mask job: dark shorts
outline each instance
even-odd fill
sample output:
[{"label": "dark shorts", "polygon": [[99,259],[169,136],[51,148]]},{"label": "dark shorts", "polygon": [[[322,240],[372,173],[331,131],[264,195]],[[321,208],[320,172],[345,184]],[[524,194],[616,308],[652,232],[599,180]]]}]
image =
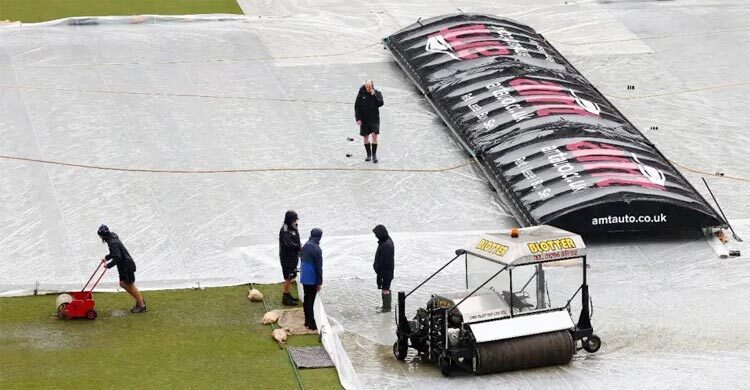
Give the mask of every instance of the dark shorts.
[{"label": "dark shorts", "polygon": [[118,269],[119,279],[121,281],[127,284],[131,284],[135,282],[135,273],[133,269],[131,268],[128,268],[124,269]]},{"label": "dark shorts", "polygon": [[297,264],[295,263],[288,263],[282,262],[281,265],[282,269],[283,277],[284,280],[288,280],[296,278],[297,274]]},{"label": "dark shorts", "polygon": [[393,281],[393,276],[391,275],[377,275],[377,281],[378,289],[386,290],[390,290],[392,279]]},{"label": "dark shorts", "polygon": [[367,136],[373,133],[378,134],[379,134],[379,123],[364,123],[364,121],[360,127],[360,135],[363,136]]}]

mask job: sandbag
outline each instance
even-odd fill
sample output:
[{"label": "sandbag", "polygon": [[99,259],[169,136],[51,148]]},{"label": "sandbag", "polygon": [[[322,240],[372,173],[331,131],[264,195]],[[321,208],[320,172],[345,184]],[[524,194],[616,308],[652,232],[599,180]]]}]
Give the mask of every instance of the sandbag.
[{"label": "sandbag", "polygon": [[283,329],[279,328],[272,331],[272,337],[278,342],[280,347],[286,346],[285,345],[288,337],[287,332]]},{"label": "sandbag", "polygon": [[262,293],[258,290],[254,288],[248,291],[248,299],[253,302],[262,302],[264,297]]},{"label": "sandbag", "polygon": [[277,310],[273,310],[264,314],[263,318],[261,322],[263,324],[272,324],[277,322],[281,314],[281,311]]}]

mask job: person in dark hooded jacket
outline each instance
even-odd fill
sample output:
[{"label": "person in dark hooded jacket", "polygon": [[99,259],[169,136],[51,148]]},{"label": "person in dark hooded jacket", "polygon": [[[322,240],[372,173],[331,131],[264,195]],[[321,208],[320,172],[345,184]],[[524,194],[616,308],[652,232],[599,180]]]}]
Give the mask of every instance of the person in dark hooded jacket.
[{"label": "person in dark hooded jacket", "polygon": [[98,236],[107,244],[110,252],[102,259],[102,263],[108,268],[117,267],[120,282],[119,285],[124,289],[136,300],[136,304],[130,311],[134,313],[146,312],[146,304],[139,290],[135,285],[135,278],[136,264],[126,248],[116,233],[110,231],[106,225],[101,225],[97,232]]},{"label": "person in dark hooded jacket", "polygon": [[379,107],[384,105],[382,93],[374,88],[374,84],[372,80],[367,80],[364,85],[360,88],[355,101],[355,118],[356,122],[360,127],[360,134],[363,138],[364,145],[367,155],[365,161],[373,160],[373,163],[378,163],[377,154],[378,140],[380,125]]},{"label": "person in dark hooded jacket", "polygon": [[309,240],[304,245],[301,252],[301,273],[300,282],[303,286],[304,297],[304,301],[303,305],[305,317],[305,326],[311,330],[317,330],[317,326],[315,321],[313,308],[315,299],[322,286],[323,280],[323,271],[322,264],[323,260],[322,251],[320,247],[320,242],[323,232],[320,228],[315,228],[311,231]]},{"label": "person in dark hooded jacket", "polygon": [[297,306],[299,302],[298,299],[292,296],[291,291],[292,280],[296,277],[301,247],[300,239],[298,229],[298,214],[294,211],[290,210],[285,213],[284,222],[279,233],[279,256],[284,280],[283,291],[282,304],[288,306]]},{"label": "person in dark hooded jacket", "polygon": [[375,256],[373,267],[377,277],[377,283],[378,287],[381,291],[382,305],[379,309],[383,313],[391,311],[391,297],[390,287],[394,274],[394,244],[388,233],[386,227],[382,225],[377,225],[373,231],[378,240],[378,245]]}]

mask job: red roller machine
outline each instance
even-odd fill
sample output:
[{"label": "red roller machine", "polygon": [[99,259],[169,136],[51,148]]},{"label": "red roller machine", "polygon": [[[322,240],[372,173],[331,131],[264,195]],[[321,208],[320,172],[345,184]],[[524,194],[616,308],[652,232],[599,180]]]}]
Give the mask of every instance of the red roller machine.
[{"label": "red roller machine", "polygon": [[[93,290],[105,274],[107,270],[104,262],[100,262],[99,265],[81,290],[62,294],[57,297],[56,302],[58,317],[63,319],[88,318],[90,321],[96,319],[97,313],[95,310],[95,302],[93,298]],[[98,273],[98,277],[88,290],[87,289]]]}]

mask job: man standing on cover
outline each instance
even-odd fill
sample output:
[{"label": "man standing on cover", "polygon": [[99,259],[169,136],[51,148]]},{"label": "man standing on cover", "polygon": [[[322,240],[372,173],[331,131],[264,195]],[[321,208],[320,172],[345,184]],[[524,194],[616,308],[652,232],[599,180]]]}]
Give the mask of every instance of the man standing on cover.
[{"label": "man standing on cover", "polygon": [[300,239],[298,229],[298,215],[294,210],[290,210],[285,213],[284,222],[279,233],[279,256],[284,280],[283,289],[282,304],[286,306],[297,306],[299,302],[291,293],[292,280],[296,277],[301,247]]},{"label": "man standing on cover", "polygon": [[378,139],[380,122],[379,111],[379,107],[383,106],[384,102],[381,92],[376,90],[372,80],[367,80],[364,85],[360,88],[355,103],[355,118],[357,123],[360,127],[360,134],[363,138],[364,145],[367,155],[365,161],[373,161],[373,163],[378,163],[377,155]]},{"label": "man standing on cover", "polygon": [[377,287],[381,290],[382,306],[377,308],[379,312],[386,313],[391,311],[391,290],[390,292],[391,283],[394,277],[394,256],[395,258],[394,244],[385,226],[383,225],[377,225],[373,231],[378,240],[378,244],[373,265],[373,268],[376,273]]}]

